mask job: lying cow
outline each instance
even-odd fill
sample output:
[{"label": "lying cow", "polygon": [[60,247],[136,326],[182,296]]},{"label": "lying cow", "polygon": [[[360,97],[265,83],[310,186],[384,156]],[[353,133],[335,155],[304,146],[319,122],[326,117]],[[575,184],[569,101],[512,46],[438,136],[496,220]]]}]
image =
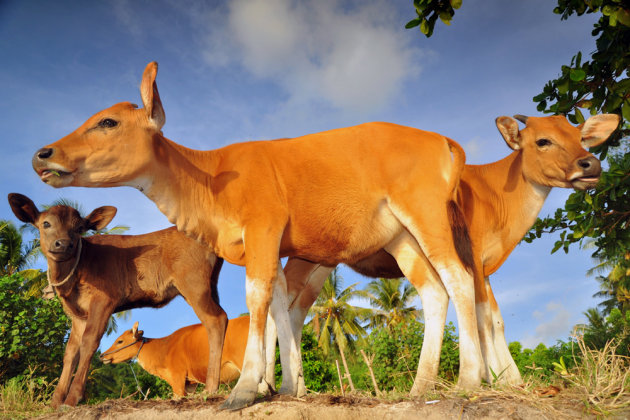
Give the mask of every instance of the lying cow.
[{"label": "lying cow", "polygon": [[[39,229],[41,248],[48,261],[48,278],[60,299],[65,312],[72,320],[72,329],[66,346],[61,377],[52,398],[52,406],[57,407],[63,404],[74,406],[82,399],[91,358],[96,351],[111,313],[141,307],[162,307],[180,294],[187,300],[206,328],[209,348],[221,350],[228,317],[219,305],[216,284],[223,260],[218,258],[204,246],[180,232],[174,227],[143,235],[101,235],[82,238],[82,234],[91,229],[103,229],[116,214],[116,207],[106,206],[95,209],[89,216],[83,219],[73,207],[55,206],[41,213],[28,197],[18,194],[9,194],[9,203],[18,220],[32,224]],[[209,388],[218,386],[220,363],[220,350],[209,353],[206,383]],[[76,366],[76,374],[71,379]]]},{"label": "lying cow", "polygon": [[[138,362],[146,371],[167,381],[171,386],[175,395],[179,397],[184,396],[189,388],[187,385],[200,383],[206,383],[207,363],[209,351],[206,330],[200,323],[179,329],[166,337],[153,339],[143,337],[143,330],[138,330],[138,321],[131,330],[126,331],[115,340],[114,344],[100,356],[104,363],[121,363],[137,358]],[[228,321],[221,361],[220,383],[228,383],[237,379],[241,372],[249,327],[249,316],[243,316]]]}]

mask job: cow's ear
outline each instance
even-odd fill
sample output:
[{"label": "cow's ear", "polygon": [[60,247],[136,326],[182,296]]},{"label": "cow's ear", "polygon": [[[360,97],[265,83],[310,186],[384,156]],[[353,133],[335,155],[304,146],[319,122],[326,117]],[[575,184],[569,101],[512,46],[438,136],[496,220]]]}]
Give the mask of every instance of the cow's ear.
[{"label": "cow's ear", "polygon": [[165,115],[158,91],[155,79],[156,79],[158,67],[157,62],[150,62],[146,67],[142,79],[140,91],[145,111],[148,119],[154,126],[158,130],[162,130],[161,129],[165,123]]},{"label": "cow's ear", "polygon": [[521,149],[521,138],[518,123],[514,118],[506,116],[501,116],[496,119],[496,125],[508,146],[513,150],[517,150]]},{"label": "cow's ear", "polygon": [[39,217],[40,213],[35,205],[31,199],[21,194],[15,193],[10,193],[8,196],[8,200],[11,208],[16,217],[21,221],[26,223],[35,224],[35,223]]},{"label": "cow's ear", "polygon": [[598,115],[595,115],[586,120],[583,124],[579,126],[582,136],[582,145],[586,148],[594,147],[605,142],[617,128],[620,120],[619,116],[615,114],[602,114]]},{"label": "cow's ear", "polygon": [[104,206],[96,209],[89,214],[85,219],[85,226],[86,230],[99,230],[105,228],[109,224],[116,214],[117,210],[116,207],[110,206]]}]

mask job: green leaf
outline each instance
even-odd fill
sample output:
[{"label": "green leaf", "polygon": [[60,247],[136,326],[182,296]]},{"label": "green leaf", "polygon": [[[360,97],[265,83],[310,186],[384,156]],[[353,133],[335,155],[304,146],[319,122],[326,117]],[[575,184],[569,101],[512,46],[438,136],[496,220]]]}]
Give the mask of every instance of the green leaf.
[{"label": "green leaf", "polygon": [[624,120],[629,121],[630,121],[630,101],[629,99],[625,99],[621,109]]},{"label": "green leaf", "polygon": [[576,120],[578,124],[581,124],[585,122],[585,119],[578,107],[574,108],[575,116]]},{"label": "green leaf", "polygon": [[569,75],[571,80],[576,82],[581,81],[586,77],[586,73],[581,69],[571,69]]},{"label": "green leaf", "polygon": [[450,0],[451,7],[453,7],[453,9],[458,9],[460,8],[462,4],[462,0]]},{"label": "green leaf", "polygon": [[427,21],[423,19],[421,23],[420,24],[420,30],[423,34],[428,36],[430,29],[429,25]]},{"label": "green leaf", "polygon": [[415,18],[408,22],[405,26],[406,29],[410,29],[420,25],[420,20],[419,18]]}]

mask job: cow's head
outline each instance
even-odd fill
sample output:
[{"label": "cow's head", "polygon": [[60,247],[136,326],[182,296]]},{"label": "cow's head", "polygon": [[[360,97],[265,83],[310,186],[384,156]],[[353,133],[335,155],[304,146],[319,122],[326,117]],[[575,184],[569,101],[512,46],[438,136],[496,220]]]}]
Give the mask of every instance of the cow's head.
[{"label": "cow's head", "polygon": [[600,161],[585,149],[596,146],[606,141],[619,124],[619,116],[612,114],[594,115],[578,127],[572,126],[564,116],[534,117],[514,116],[526,125],[521,131],[515,118],[503,116],[496,119],[496,125],[510,148],[522,151],[523,175],[530,181],[543,186],[573,188],[582,190],[594,187],[598,182],[601,172]]},{"label": "cow's head", "polygon": [[42,212],[39,211],[31,199],[21,194],[12,193],[7,196],[12,210],[16,217],[23,222],[33,224],[40,232],[40,244],[42,251],[46,257],[58,262],[66,261],[74,257],[82,234],[91,229],[96,230],[102,229],[112,220],[116,213],[116,208],[111,206],[105,206],[97,208],[86,218],[82,218],[77,210],[69,206],[62,205],[54,206]]},{"label": "cow's head", "polygon": [[141,86],[141,94],[144,108],[140,108],[128,102],[120,103],[99,112],[91,117],[75,131],[59,140],[38,150],[32,158],[32,166],[42,181],[54,187],[78,186],[91,187],[99,187],[128,186],[139,187],[147,181],[141,178],[144,170],[153,160],[155,143],[153,137],[161,135],[161,129],[165,122],[165,116],[155,81],[157,73],[157,63],[151,62],[145,69]]},{"label": "cow's head", "polygon": [[125,362],[137,357],[142,344],[144,342],[143,331],[138,329],[138,322],[136,321],[131,330],[126,331],[116,339],[111,347],[101,354],[100,358],[103,363],[107,364],[111,363],[113,364]]}]

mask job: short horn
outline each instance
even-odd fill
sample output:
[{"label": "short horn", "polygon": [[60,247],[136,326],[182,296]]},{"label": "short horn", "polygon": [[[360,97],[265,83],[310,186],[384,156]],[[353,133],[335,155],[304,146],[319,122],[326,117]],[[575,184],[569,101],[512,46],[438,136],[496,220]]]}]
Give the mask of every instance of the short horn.
[{"label": "short horn", "polygon": [[519,121],[525,124],[527,123],[527,121],[528,117],[523,115],[517,114],[518,115],[514,115],[514,118]]}]

